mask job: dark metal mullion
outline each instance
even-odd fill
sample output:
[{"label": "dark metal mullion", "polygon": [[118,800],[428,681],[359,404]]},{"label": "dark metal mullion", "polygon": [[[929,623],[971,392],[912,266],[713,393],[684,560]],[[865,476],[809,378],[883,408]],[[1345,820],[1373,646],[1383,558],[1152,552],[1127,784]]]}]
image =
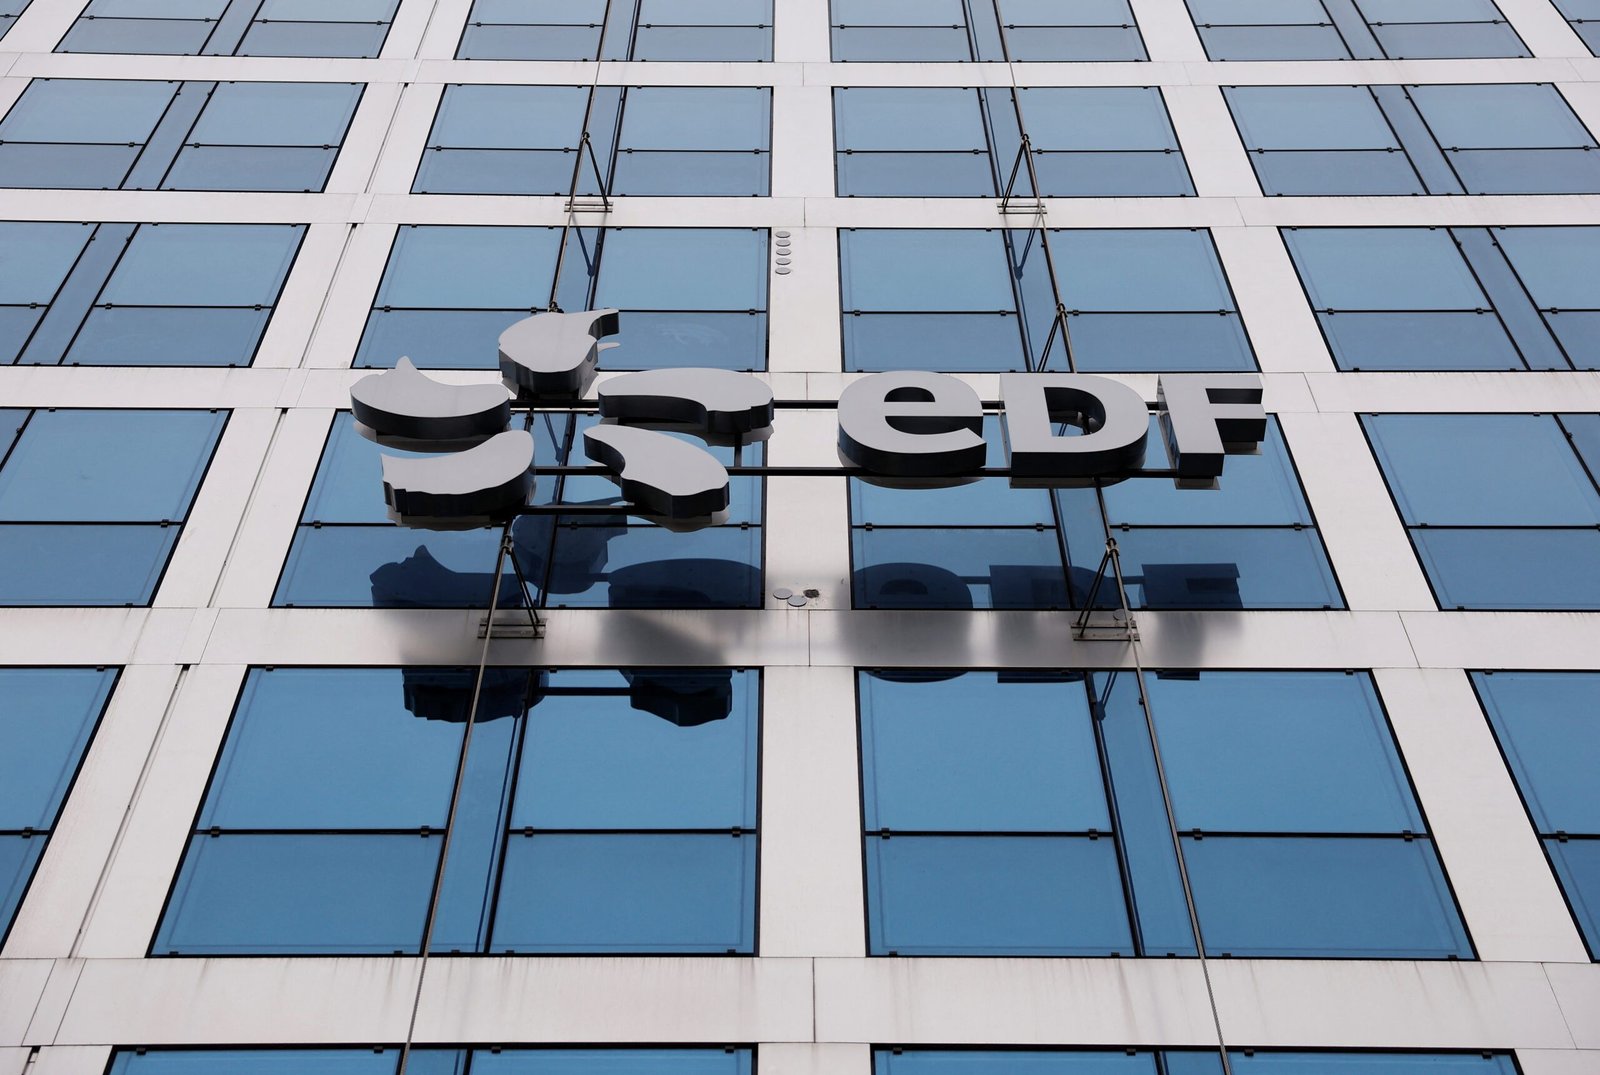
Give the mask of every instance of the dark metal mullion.
[{"label": "dark metal mullion", "polygon": [[[1488,303],[1488,311],[1495,317],[1525,368],[1561,368],[1543,366],[1535,367],[1530,360],[1530,352],[1538,351],[1537,340],[1522,340],[1508,321],[1507,315],[1519,312],[1509,308],[1511,304],[1521,305],[1524,317],[1531,313],[1533,319],[1544,332],[1546,345],[1554,348],[1555,357],[1566,363],[1569,368],[1573,365],[1535,304],[1489,227],[1447,227],[1447,232],[1479,290]],[[1503,311],[1495,293],[1500,288],[1494,287],[1493,272],[1497,267],[1510,275],[1512,290],[1504,296],[1508,307]],[[1491,248],[1487,253],[1473,249],[1474,242],[1486,237]],[[1498,259],[1498,266],[1491,260],[1486,264],[1475,259],[1474,254],[1481,254],[1485,259]]]},{"label": "dark metal mullion", "polygon": [[1401,94],[1416,116],[1423,129],[1432,141],[1434,147],[1450,172],[1462,193],[1468,193],[1466,185],[1446,149],[1435,133],[1425,114],[1410,93],[1410,84],[1397,84]]},{"label": "dark metal mullion", "polygon": [[[90,238],[33,331],[16,364],[23,365],[59,365],[63,363],[142,224],[108,223],[95,226]],[[70,289],[81,292],[69,306],[59,305]],[[27,361],[42,347],[45,362]],[[105,252],[112,245],[118,248],[109,254]],[[96,241],[108,245],[95,248]]]},{"label": "dark metal mullion", "polygon": [[[171,171],[210,100],[218,83],[200,80],[180,82],[160,121],[148,136],[144,149],[124,180],[124,187],[131,183],[138,189],[159,190]],[[190,106],[198,95],[198,103]]]},{"label": "dark metal mullion", "polygon": [[233,56],[237,51],[261,7],[264,0],[231,0],[218,20],[201,51],[201,55]]}]

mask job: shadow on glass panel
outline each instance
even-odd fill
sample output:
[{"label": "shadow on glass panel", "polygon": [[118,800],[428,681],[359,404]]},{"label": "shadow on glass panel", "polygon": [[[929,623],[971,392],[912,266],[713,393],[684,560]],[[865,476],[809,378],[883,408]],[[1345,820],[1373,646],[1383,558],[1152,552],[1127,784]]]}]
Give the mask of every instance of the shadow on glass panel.
[{"label": "shadow on glass panel", "polygon": [[759,592],[761,580],[759,567],[739,561],[705,558],[683,558],[633,564],[613,571],[609,575],[609,606],[623,608],[715,608],[748,607],[756,602],[752,595]]},{"label": "shadow on glass panel", "polygon": [[857,608],[971,610],[974,606],[973,594],[967,583],[955,573],[933,565],[914,563],[887,563],[868,566],[854,572],[854,588]]},{"label": "shadow on glass panel", "polygon": [[627,680],[630,704],[634,709],[652,714],[680,727],[696,727],[728,718],[733,712],[732,671],[724,669],[693,671],[665,671],[620,669],[622,676]]},{"label": "shadow on glass panel", "polygon": [[[382,564],[370,574],[372,606],[376,608],[450,608],[487,606],[493,578],[492,571],[475,572],[454,570],[440,563],[426,545],[419,544],[411,555],[404,560]],[[519,607],[524,604],[521,588],[513,573],[501,577],[498,604],[502,607]]]},{"label": "shadow on glass panel", "polygon": [[1244,604],[1239,585],[1241,573],[1237,563],[1188,563],[1166,564],[1146,563],[1142,579],[1128,578],[1129,585],[1142,585],[1144,606],[1155,608],[1196,608],[1235,610],[1244,609]]},{"label": "shadow on glass panel", "polygon": [[[627,696],[630,707],[685,729],[728,719],[734,709],[733,674],[729,669],[678,670],[620,669],[625,688],[559,688],[553,693],[597,696],[607,694]],[[404,707],[420,719],[466,724],[471,717],[477,669],[412,666],[402,669]],[[478,703],[477,723],[520,717],[552,695],[549,671],[519,667],[486,668]]]}]

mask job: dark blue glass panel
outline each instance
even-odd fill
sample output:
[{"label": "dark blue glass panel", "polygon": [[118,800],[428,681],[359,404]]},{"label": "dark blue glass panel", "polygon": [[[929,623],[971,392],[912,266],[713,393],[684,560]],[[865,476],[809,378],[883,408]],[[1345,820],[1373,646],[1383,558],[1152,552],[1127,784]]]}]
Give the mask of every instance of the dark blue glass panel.
[{"label": "dark blue glass panel", "polygon": [[856,608],[968,609],[975,608],[1067,608],[1069,602],[1059,540],[1052,530],[923,529],[852,531],[853,594]]},{"label": "dark blue glass panel", "polygon": [[1494,237],[1538,307],[1543,309],[1558,308],[1564,311],[1600,308],[1600,227],[1516,227],[1493,229]]},{"label": "dark blue glass panel", "polygon": [[[1137,529],[1114,533],[1120,549],[1122,568],[1133,602],[1139,607],[1155,609],[1301,609],[1340,608],[1344,606],[1325,552],[1315,530],[1220,528]],[[1087,553],[1074,552],[1074,566],[1092,572],[1099,559],[1099,545],[1091,545]]]},{"label": "dark blue glass panel", "polygon": [[1111,152],[1107,153],[1076,152],[1064,153],[1041,151],[1035,155],[1034,168],[1042,195],[1063,197],[1156,196],[1184,196],[1195,194],[1182,156],[1176,151]]},{"label": "dark blue glass panel", "polygon": [[839,232],[843,305],[845,310],[913,312],[966,311],[989,313],[1017,309],[1004,247],[997,234],[988,230],[846,230]]},{"label": "dark blue glass panel", "polygon": [[[413,187],[413,193],[474,193],[540,195],[564,195],[571,189],[575,158],[571,152],[562,150],[441,149],[430,147],[423,155]],[[586,176],[580,176],[579,193],[592,189]]]},{"label": "dark blue glass panel", "polygon": [[596,308],[611,306],[627,310],[710,310],[737,311],[766,309],[768,236],[764,229],[622,228],[607,231],[603,239],[595,300]]},{"label": "dark blue glass panel", "polygon": [[1555,871],[1582,930],[1591,952],[1600,952],[1600,839],[1578,840],[1546,840],[1545,845],[1555,866]]},{"label": "dark blue glass panel", "polygon": [[531,305],[518,309],[485,311],[473,310],[372,310],[354,362],[356,367],[393,368],[401,356],[410,357],[418,368],[495,369],[498,361],[497,339],[505,329],[534,312]]},{"label": "dark blue glass panel", "polygon": [[763,88],[735,87],[668,87],[632,87],[626,91],[618,144],[623,150],[711,150],[746,151],[771,148],[771,90]]},{"label": "dark blue glass panel", "polygon": [[705,835],[512,835],[507,848],[491,950],[497,952],[752,952],[754,943],[757,838],[724,833]]},{"label": "dark blue glass panel", "polygon": [[215,145],[211,146],[186,146],[179,154],[160,185],[162,190],[319,192],[323,189],[338,149],[274,147],[261,148]]},{"label": "dark blue glass panel", "polygon": [[218,84],[186,140],[204,145],[257,146],[339,146],[364,89],[360,84],[324,83],[225,82]]},{"label": "dark blue glass panel", "polygon": [[1594,529],[1534,530],[1495,529],[1451,530],[1412,529],[1411,534],[1442,608],[1565,610],[1600,610],[1600,531]]},{"label": "dark blue glass panel", "polygon": [[0,124],[0,141],[21,142],[142,143],[150,136],[177,89],[174,83],[162,81],[75,79],[34,79]]},{"label": "dark blue glass panel", "polygon": [[[958,485],[922,489],[889,487],[858,479],[850,480],[851,516],[853,525],[978,525],[991,527],[1055,525],[1049,493],[1042,489],[1013,489],[1004,478],[989,478]],[[987,446],[985,467],[1004,468],[1008,463],[999,416],[990,415],[984,418],[983,430]]]},{"label": "dark blue glass panel", "polygon": [[[399,230],[374,306],[446,309],[530,311],[545,308],[561,240],[561,229],[481,226],[403,226]],[[492,365],[495,360],[492,353],[485,362]]]},{"label": "dark blue glass panel", "polygon": [[379,54],[389,29],[387,24],[323,22],[279,22],[255,21],[249,28],[235,54],[242,56],[321,57],[373,58]]},{"label": "dark blue glass panel", "polygon": [[877,1075],[1159,1075],[1154,1053],[1138,1053],[1082,1051],[988,1051],[888,1050],[880,1049],[874,1051],[874,1069]]},{"label": "dark blue glass panel", "polygon": [[62,410],[36,412],[0,472],[0,521],[181,521],[186,515],[226,418],[224,413],[193,410]]},{"label": "dark blue glass panel", "polygon": [[1327,195],[1406,195],[1427,193],[1408,158],[1401,152],[1389,150],[1343,150],[1339,151],[1271,151],[1250,153],[1250,158],[1265,194],[1310,196]]},{"label": "dark blue glass panel", "polygon": [[1159,90],[1152,87],[1080,87],[1072,88],[1030,88],[1017,91],[1033,147],[1040,150],[1145,150],[1178,149],[1178,145]]},{"label": "dark blue glass panel", "polygon": [[[1241,319],[1236,313],[1215,311],[1204,313],[1069,313],[1067,322],[1077,370],[1081,372],[1116,371],[1249,371],[1257,368]],[[1064,358],[1055,357],[1052,368],[1065,370]]]},{"label": "dark blue glass panel", "polygon": [[118,305],[267,306],[274,304],[305,232],[304,225],[262,225],[170,224],[140,226],[97,302]]},{"label": "dark blue glass panel", "polygon": [[1080,678],[1054,677],[1002,681],[993,673],[973,672],[951,678],[884,677],[866,672],[859,676],[865,820],[867,830],[919,831],[1109,831],[1111,825],[1084,686]]},{"label": "dark blue glass panel", "polygon": [[1467,312],[1430,311],[1386,313],[1357,312],[1319,313],[1318,318],[1339,368],[1356,370],[1510,370],[1527,368],[1504,326],[1492,309]]},{"label": "dark blue glass panel", "polygon": [[1315,308],[1341,310],[1472,310],[1491,307],[1448,232],[1440,229],[1395,228],[1293,228],[1283,232]]},{"label": "dark blue glass panel", "polygon": [[252,362],[272,312],[271,308],[259,309],[244,308],[100,306],[92,309],[65,356],[64,365],[159,366],[247,366]]},{"label": "dark blue glass panel", "polygon": [[1473,677],[1512,771],[1539,832],[1600,833],[1600,781],[1594,780],[1593,759],[1600,756],[1600,674],[1501,672],[1490,675],[1476,672]]},{"label": "dark blue glass panel", "polygon": [[[572,86],[449,85],[445,90],[429,140],[429,146],[470,147],[489,149],[558,149],[576,146],[581,135],[585,109],[591,92],[587,88]],[[567,157],[570,178],[572,157]]]},{"label": "dark blue glass panel", "polygon": [[52,525],[0,524],[0,605],[42,606],[47,605],[115,606],[148,604],[181,528],[156,525]]},{"label": "dark blue glass panel", "polygon": [[594,60],[597,55],[601,34],[600,26],[561,26],[498,24],[477,21],[481,17],[476,11],[465,29],[457,57],[463,59]]},{"label": "dark blue glass panel", "polygon": [[504,1049],[492,1051],[473,1050],[472,1070],[487,1075],[747,1075],[752,1070],[750,1050],[698,1049],[564,1049],[558,1050]]},{"label": "dark blue glass panel", "polygon": [[152,949],[157,954],[391,954],[418,950],[442,840],[414,835],[238,835],[194,836]]},{"label": "dark blue glass panel", "polygon": [[[1112,525],[1176,524],[1181,525],[1275,525],[1299,523],[1309,527],[1313,521],[1293,468],[1277,421],[1271,419],[1257,455],[1231,455],[1215,490],[1178,489],[1170,480],[1135,478],[1107,487],[1104,491],[1105,507]],[[1064,511],[1076,515],[1091,514],[1095,509],[1093,494],[1083,489],[1059,492]],[[1160,427],[1153,418],[1147,445],[1147,467],[1170,466]]]},{"label": "dark blue glass panel", "polygon": [[400,669],[260,669],[251,671],[199,820],[198,828],[269,829],[444,828],[463,725],[418,717],[408,710],[406,687]]},{"label": "dark blue glass panel", "polygon": [[1440,146],[1449,149],[1542,149],[1565,146],[1592,146],[1596,143],[1554,87],[1548,84],[1456,84],[1452,85],[1413,85],[1406,88]]},{"label": "dark blue glass panel", "polygon": [[[1215,832],[1423,832],[1424,824],[1368,676],[1331,672],[1205,672],[1196,678],[1151,676],[1146,679],[1179,829]],[[1231,768],[1249,779],[1219,780],[1217,774]]]},{"label": "dark blue glass panel", "polygon": [[866,838],[870,953],[912,955],[1085,955],[1132,954],[1132,944],[1114,841],[1108,837],[961,837],[899,836]]},{"label": "dark blue glass panel", "polygon": [[[9,306],[0,306],[0,365],[10,364],[20,355],[35,327],[45,312],[43,308],[33,308]],[[10,443],[9,428],[0,438],[8,448]]]},{"label": "dark blue glass panel", "polygon": [[523,24],[569,24],[578,25],[603,23],[606,12],[606,0],[475,0],[471,15],[471,20],[492,23]]},{"label": "dark blue glass panel", "polygon": [[85,10],[86,15],[101,17],[126,17],[218,19],[225,10],[228,0],[92,0]]},{"label": "dark blue glass panel", "polygon": [[772,31],[769,24],[768,28],[643,25],[642,18],[633,43],[632,58],[639,61],[660,60],[715,62],[755,62],[770,61],[772,57]]},{"label": "dark blue glass panel", "polygon": [[1247,150],[1349,150],[1400,149],[1400,144],[1368,88],[1356,86],[1236,86],[1223,89]]},{"label": "dark blue glass panel", "polygon": [[75,22],[57,47],[56,52],[178,55],[197,55],[210,36],[215,24],[197,19],[97,17],[81,18]]},{"label": "dark blue glass panel", "polygon": [[1254,25],[1240,26],[1215,25],[1199,30],[1209,59],[1217,61],[1258,60],[1333,60],[1350,58],[1350,53],[1335,28],[1331,24],[1322,26],[1307,25],[1263,26]]},{"label": "dark blue glass panel", "polygon": [[[424,533],[388,526],[332,526],[317,528],[302,526],[298,530],[274,598],[275,606],[327,607],[480,608],[489,605],[498,535],[494,530]],[[508,571],[501,581],[501,605],[522,603],[515,577]]]},{"label": "dark blue glass panel", "polygon": [[1554,418],[1549,416],[1508,414],[1440,415],[1386,414],[1363,419],[1407,525],[1547,525],[1595,526],[1600,523],[1600,496],[1580,465]]},{"label": "dark blue glass panel", "polygon": [[115,679],[113,671],[79,668],[0,669],[0,830],[51,829]]},{"label": "dark blue glass panel", "polygon": [[1581,148],[1485,150],[1456,150],[1446,147],[1446,156],[1469,194],[1579,194],[1600,192],[1600,164],[1590,146]]},{"label": "dark blue glass panel", "polygon": [[964,62],[971,59],[969,40],[964,27],[954,24],[942,26],[905,26],[887,27],[865,26],[835,26],[832,33],[832,57],[835,62],[874,61]]},{"label": "dark blue glass panel", "polygon": [[771,158],[766,153],[742,152],[672,152],[623,149],[616,158],[609,193],[620,195],[725,197],[744,196],[766,196]]},{"label": "dark blue glass panel", "polygon": [[[1148,58],[1138,31],[1129,16],[1127,26],[1054,28],[1034,26],[1007,28],[1007,48],[1011,60],[1022,62],[1055,61],[1142,61]],[[984,59],[1001,60],[999,54]]]},{"label": "dark blue glass panel", "polygon": [[[970,371],[993,372],[1025,371],[1028,367],[1020,333],[1019,318],[1013,313],[849,313],[843,316],[845,368],[850,371],[874,372],[905,369],[950,372]],[[846,305],[852,301],[847,292]]]},{"label": "dark blue glass panel", "polygon": [[1526,57],[1530,54],[1508,23],[1462,22],[1453,23],[1372,25],[1371,29],[1388,57],[1395,59]]},{"label": "dark blue glass panel", "polygon": [[54,297],[55,293],[94,232],[94,226],[74,223],[0,222],[0,303],[11,304],[49,303]]},{"label": "dark blue glass panel", "polygon": [[4,938],[33,874],[34,869],[46,843],[46,837],[0,836],[0,938]]},{"label": "dark blue glass panel", "polygon": [[120,186],[142,148],[134,145],[95,145],[12,142],[0,145],[0,186],[9,188],[114,189]]},{"label": "dark blue glass panel", "polygon": [[1173,229],[1125,230],[1057,230],[1050,232],[1065,303],[1072,310],[1129,312],[1148,311],[1215,311],[1235,308],[1209,232]]},{"label": "dark blue glass panel", "polygon": [[834,91],[835,139],[838,150],[919,151],[962,151],[988,154],[988,142],[978,93],[966,88],[839,88]]},{"label": "dark blue glass panel", "polygon": [[[673,720],[637,705],[622,674],[606,672],[561,672],[550,676],[549,687],[565,691],[610,690],[612,695],[546,694],[529,713],[517,799],[511,815],[511,828],[754,828],[756,824],[756,780],[758,736],[755,677],[745,672],[720,673],[731,694],[728,710],[705,708],[704,722],[681,726]],[[709,687],[715,694],[717,673],[651,673],[652,688],[693,696]]]},{"label": "dark blue glass panel", "polygon": [[836,155],[838,195],[842,197],[962,197],[995,196],[997,192],[991,162],[987,153],[963,152],[923,152],[913,153],[856,151]]},{"label": "dark blue glass panel", "polygon": [[[109,1075],[285,1075],[288,1071],[301,1075],[392,1075],[398,1062],[399,1050],[344,1049],[159,1050],[138,1053],[118,1051],[112,1063]],[[424,1053],[413,1052],[410,1068],[415,1072]]]},{"label": "dark blue glass panel", "polygon": [[1425,839],[1312,837],[1208,837],[1184,839],[1184,854],[1209,955],[1417,959],[1472,958],[1472,951],[1430,841]]},{"label": "dark blue glass panel", "polygon": [[[550,607],[651,608],[750,608],[761,606],[761,529],[720,525],[684,535],[653,526],[603,527],[604,551],[593,557],[587,547],[595,538],[582,527],[557,530],[557,571],[549,580]],[[585,549],[583,555],[563,555],[563,546],[574,543]],[[538,562],[523,559],[525,573],[534,568],[533,577],[539,577]]]},{"label": "dark blue glass panel", "polygon": [[1190,11],[1197,24],[1319,24],[1327,21],[1327,11],[1318,0],[1188,0]]}]

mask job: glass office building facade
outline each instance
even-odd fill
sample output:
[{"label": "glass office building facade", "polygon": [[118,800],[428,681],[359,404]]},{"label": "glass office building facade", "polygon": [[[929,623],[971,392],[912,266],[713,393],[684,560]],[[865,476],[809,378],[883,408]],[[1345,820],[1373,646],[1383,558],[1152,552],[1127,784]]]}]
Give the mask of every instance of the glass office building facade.
[{"label": "glass office building facade", "polygon": [[[0,0],[0,1075],[1592,1075],[1600,1066],[1600,63],[1600,3],[1549,0]],[[767,380],[778,402],[770,440],[706,449],[735,470],[727,514],[689,533],[631,514],[586,452],[594,402],[515,412],[536,442],[535,512],[502,529],[416,530],[389,520],[376,446],[350,415],[350,385],[403,359],[451,384],[495,384],[499,333],[528,315],[610,307],[622,312],[599,376],[693,365]],[[1007,465],[1001,374],[1083,372],[1124,382],[1154,406],[1161,374],[1259,375],[1267,434],[1206,490],[1151,476],[1090,488],[1013,487],[1001,476],[938,488],[880,485],[840,468],[836,404],[849,383],[908,369],[959,377],[985,402],[989,468]],[[1146,466],[1171,473],[1155,420]]]}]

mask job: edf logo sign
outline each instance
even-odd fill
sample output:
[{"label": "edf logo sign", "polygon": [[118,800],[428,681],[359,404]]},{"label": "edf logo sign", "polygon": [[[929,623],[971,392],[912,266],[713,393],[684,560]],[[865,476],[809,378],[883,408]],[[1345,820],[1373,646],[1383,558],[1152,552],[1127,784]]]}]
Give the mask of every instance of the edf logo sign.
[{"label": "edf logo sign", "polygon": [[[396,369],[357,381],[350,391],[354,416],[381,444],[435,454],[430,458],[383,457],[383,480],[390,513],[400,525],[449,530],[503,520],[525,506],[533,488],[534,440],[530,432],[509,429],[512,405],[569,406],[584,399],[594,381],[599,354],[618,345],[600,340],[619,331],[618,310],[538,314],[511,325],[498,340],[503,385],[449,386],[426,376],[403,357]],[[620,487],[628,513],[672,522],[678,530],[709,524],[729,503],[729,473],[709,452],[659,430],[668,427],[714,441],[763,439],[776,414],[771,388],[756,375],[711,369],[677,368],[622,374],[608,380],[595,392],[601,423],[584,431],[585,450]],[[838,400],[838,451],[846,472],[870,480],[932,484],[979,476],[985,460],[982,401],[969,385],[951,375],[912,371],[865,375],[848,386]],[[1065,373],[1011,374],[1001,376],[1012,485],[1063,485],[1122,480],[1141,470],[1147,449],[1149,407],[1133,389],[1109,378]],[[1226,453],[1255,451],[1267,431],[1260,379],[1254,375],[1162,375],[1156,405],[1179,485],[1209,486],[1221,474]]]}]

